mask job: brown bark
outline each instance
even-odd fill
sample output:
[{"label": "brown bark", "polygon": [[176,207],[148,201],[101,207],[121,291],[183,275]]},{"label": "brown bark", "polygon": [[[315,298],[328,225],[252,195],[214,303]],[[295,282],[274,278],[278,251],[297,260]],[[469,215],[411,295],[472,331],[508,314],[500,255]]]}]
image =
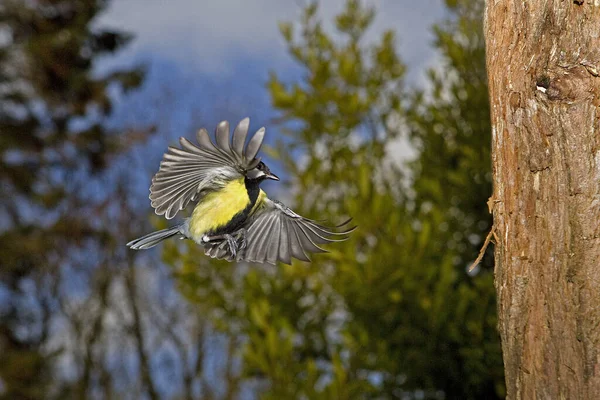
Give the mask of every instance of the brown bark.
[{"label": "brown bark", "polygon": [[488,0],[485,13],[487,60],[491,105],[494,188],[493,209],[497,242],[495,253],[499,319],[509,399],[600,399],[600,76],[600,0],[527,0]]}]

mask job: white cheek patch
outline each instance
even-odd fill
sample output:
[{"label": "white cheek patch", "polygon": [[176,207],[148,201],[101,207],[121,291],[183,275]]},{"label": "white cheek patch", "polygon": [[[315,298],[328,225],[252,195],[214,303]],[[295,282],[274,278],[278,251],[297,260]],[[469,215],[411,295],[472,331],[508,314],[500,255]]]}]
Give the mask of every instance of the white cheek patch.
[{"label": "white cheek patch", "polygon": [[266,175],[264,172],[256,168],[255,169],[248,171],[247,175],[249,179],[257,179]]}]

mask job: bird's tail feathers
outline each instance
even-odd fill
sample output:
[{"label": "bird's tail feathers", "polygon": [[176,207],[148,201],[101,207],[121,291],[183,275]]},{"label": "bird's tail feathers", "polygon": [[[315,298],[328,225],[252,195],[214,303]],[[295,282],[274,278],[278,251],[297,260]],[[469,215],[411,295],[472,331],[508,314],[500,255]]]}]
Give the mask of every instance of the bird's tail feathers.
[{"label": "bird's tail feathers", "polygon": [[174,227],[161,230],[153,232],[131,241],[126,245],[135,250],[149,249],[155,246],[160,242],[164,240],[172,237],[178,235],[182,238],[186,236],[182,233],[182,224]]}]

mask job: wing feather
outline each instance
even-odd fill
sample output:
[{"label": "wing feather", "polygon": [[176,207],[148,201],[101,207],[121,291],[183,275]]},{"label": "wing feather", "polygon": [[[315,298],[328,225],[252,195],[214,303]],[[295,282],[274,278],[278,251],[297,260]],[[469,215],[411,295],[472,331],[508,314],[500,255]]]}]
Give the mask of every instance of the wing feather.
[{"label": "wing feather", "polygon": [[290,242],[289,235],[290,234],[286,228],[286,221],[279,218],[280,226],[280,237],[279,256],[282,262],[287,264],[291,264]]},{"label": "wing feather", "polygon": [[197,175],[192,175],[190,176],[186,176],[185,179],[178,179],[173,182],[165,182],[164,186],[160,184],[155,185],[156,189],[153,193],[155,194],[154,198],[151,203],[153,207],[158,208],[165,205],[165,203],[171,203],[170,201],[164,201],[173,198],[173,203],[176,200],[177,196],[181,192],[185,190],[190,189],[191,183],[203,180],[199,179]]},{"label": "wing feather", "polygon": [[196,134],[196,138],[201,148],[212,154],[216,153],[218,151],[210,138],[208,132],[205,128],[201,128]]},{"label": "wing feather", "polygon": [[274,216],[272,215],[266,215],[264,220],[259,222],[260,224],[254,235],[254,237],[247,241],[247,247],[249,256],[247,260],[263,263],[265,260],[265,245],[267,242],[269,235],[269,233]]},{"label": "wing feather", "polygon": [[323,253],[327,252],[327,251],[318,246],[313,240],[310,235],[305,229],[301,223],[296,225],[296,231],[297,233],[303,248],[312,253]]},{"label": "wing feather", "polygon": [[[266,254],[265,260],[270,264],[274,264],[278,261],[279,251],[279,246],[281,238],[281,222],[279,218],[273,217],[272,230],[269,232],[268,239],[264,245]],[[267,235],[264,236],[267,237]]]},{"label": "wing feather", "polygon": [[[344,225],[331,228],[300,216],[281,203],[265,198],[262,205],[257,208],[250,216],[242,228],[246,229],[246,247],[238,251],[235,260],[274,264],[280,261],[290,265],[292,259],[296,258],[305,261],[310,261],[308,254],[328,252],[319,245],[346,240],[349,233],[356,228],[344,228],[348,221]],[[212,257],[233,259],[227,246],[223,248],[223,253],[214,252],[215,244],[209,244],[205,251]]]},{"label": "wing feather", "polygon": [[233,149],[234,153],[240,162],[242,161],[244,156],[243,152],[244,150],[244,146],[248,132],[249,126],[249,118],[245,118],[239,122],[234,131],[232,142]]},{"label": "wing feather", "polygon": [[217,126],[215,133],[216,140],[218,148],[228,155],[234,153],[231,153],[231,149],[229,141],[229,123],[226,121],[221,121]]},{"label": "wing feather", "polygon": [[264,138],[265,132],[265,128],[263,127],[258,130],[252,138],[248,144],[246,148],[245,159],[249,162],[254,159],[255,159],[261,147]]},{"label": "wing feather", "polygon": [[342,235],[341,233],[328,231],[314,224],[308,223],[305,221],[301,221],[299,224],[301,228],[310,238],[314,243],[319,244],[324,244],[332,242],[337,242],[344,241],[344,238],[336,239],[331,238],[331,236],[338,235]]},{"label": "wing feather", "polygon": [[295,228],[292,222],[286,219],[284,219],[288,233],[290,234],[290,245],[292,256],[303,261],[308,262],[310,261],[310,259],[302,247],[301,243]]},{"label": "wing feather", "polygon": [[180,147],[169,146],[161,162],[159,170],[153,178],[150,193],[151,204],[157,215],[164,215],[168,219],[172,218],[192,200],[196,201],[203,191],[215,189],[224,181],[242,177],[244,172],[255,167],[260,160],[256,157],[264,139],[264,128],[259,129],[250,141],[244,151],[245,141],[248,133],[249,119],[247,118],[238,123],[230,143],[229,123],[225,121],[218,124],[215,133],[216,145],[211,139],[206,129],[202,128],[196,133],[197,145],[184,138],[180,138]]}]

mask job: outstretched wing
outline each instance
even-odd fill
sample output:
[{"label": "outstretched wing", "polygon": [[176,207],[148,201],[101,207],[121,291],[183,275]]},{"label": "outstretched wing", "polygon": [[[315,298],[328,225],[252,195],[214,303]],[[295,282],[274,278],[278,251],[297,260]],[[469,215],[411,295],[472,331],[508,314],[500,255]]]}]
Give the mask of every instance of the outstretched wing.
[{"label": "outstretched wing", "polygon": [[244,118],[235,129],[230,143],[229,122],[225,121],[218,124],[215,132],[216,144],[211,141],[208,132],[204,129],[200,129],[196,136],[199,146],[193,144],[185,138],[180,138],[181,148],[172,147],[164,154],[159,170],[153,178],[150,193],[151,204],[157,215],[165,215],[166,219],[171,219],[181,210],[186,207],[190,200],[196,200],[199,193],[204,189],[209,189],[213,186],[228,180],[243,176],[243,173],[256,167],[261,159],[256,156],[261,147],[265,132],[264,128],[259,129],[244,148],[249,126],[249,118]]},{"label": "outstretched wing", "polygon": [[278,260],[289,265],[294,257],[304,261],[310,261],[309,254],[327,252],[319,246],[328,243],[346,240],[349,233],[357,227],[342,228],[350,222],[349,220],[334,228],[324,226],[315,221],[302,217],[278,201],[271,200],[266,198],[250,217],[243,228],[246,229],[246,247],[238,251],[234,258],[226,241],[205,246],[205,253],[214,258],[232,260],[275,264]]}]

